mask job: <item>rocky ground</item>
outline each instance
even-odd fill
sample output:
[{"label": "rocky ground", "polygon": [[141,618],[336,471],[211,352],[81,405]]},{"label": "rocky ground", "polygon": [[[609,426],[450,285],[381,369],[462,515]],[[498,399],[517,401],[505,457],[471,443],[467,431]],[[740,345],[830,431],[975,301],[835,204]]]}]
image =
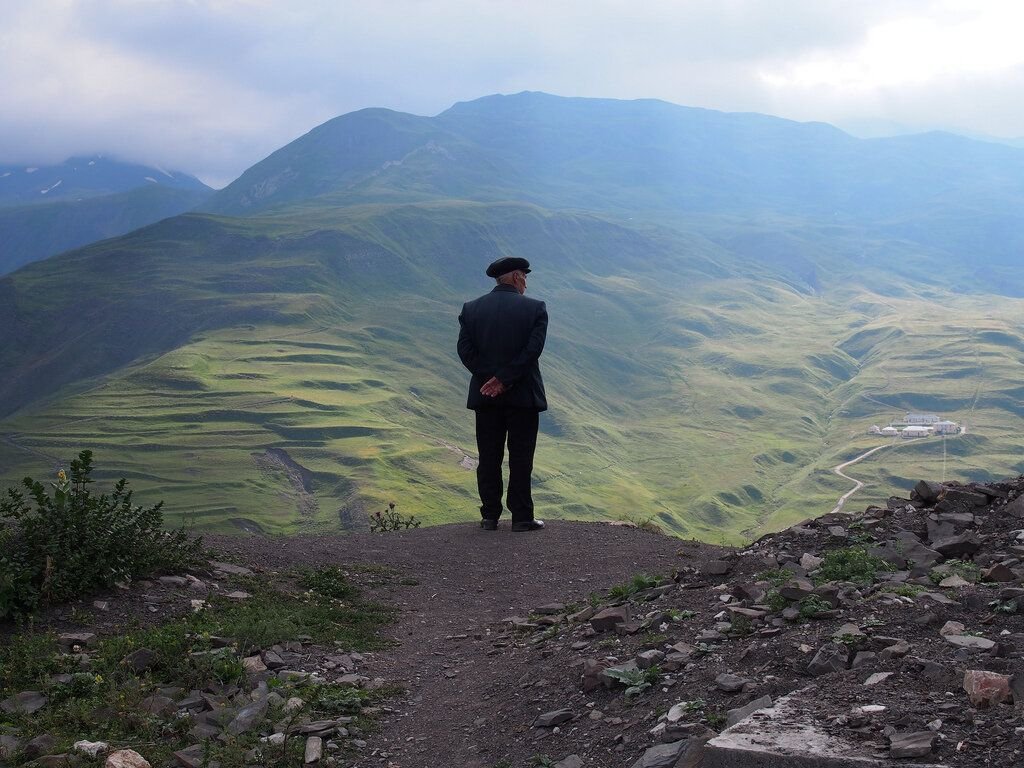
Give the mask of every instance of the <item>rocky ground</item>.
[{"label": "rocky ground", "polygon": [[[251,726],[254,738],[278,739],[297,732],[314,751],[291,759],[364,768],[579,766],[651,768],[659,766],[730,765],[729,749],[765,749],[798,757],[801,750],[893,764],[967,766],[1024,765],[1024,477],[988,486],[920,483],[911,496],[859,514],[831,514],[761,539],[742,551],[717,548],[621,526],[555,522],[539,533],[486,532],[469,524],[391,533],[328,538],[230,537],[211,542],[221,555],[271,580],[298,567],[342,566],[373,599],[398,607],[398,621],[383,630],[394,642],[390,648],[356,654],[296,637],[282,646],[237,650],[249,672],[239,689],[188,707],[169,695],[166,713],[188,711],[190,727],[207,720],[221,741],[245,703],[278,696]],[[212,570],[102,598],[107,609],[74,607],[52,615],[59,629],[117,634],[126,622],[160,621],[166,613],[191,611],[195,579],[229,593],[231,575]],[[327,683],[392,692],[384,701],[364,701],[356,719],[305,710],[290,724],[280,714],[304,674]],[[5,737],[27,743],[40,734],[20,732]]]}]

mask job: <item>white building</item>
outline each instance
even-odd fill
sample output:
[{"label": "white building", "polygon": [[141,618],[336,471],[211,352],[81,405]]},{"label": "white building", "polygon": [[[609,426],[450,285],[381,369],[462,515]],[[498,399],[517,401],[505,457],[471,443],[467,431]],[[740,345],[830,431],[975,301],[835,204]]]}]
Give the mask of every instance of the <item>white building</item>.
[{"label": "white building", "polygon": [[884,436],[895,436],[899,434],[899,430],[892,426],[888,426],[881,429],[879,433]]},{"label": "white building", "polygon": [[879,426],[877,425],[872,425],[869,430],[869,434],[881,434],[881,430]]},{"label": "white building", "polygon": [[935,423],[933,426],[936,434],[959,434],[959,425],[955,422],[947,420],[943,420]]},{"label": "white building", "polygon": [[930,427],[918,425],[906,426],[900,433],[900,437],[908,439],[926,437],[932,433],[933,429]]},{"label": "white building", "polygon": [[932,425],[938,423],[942,419],[937,415],[933,414],[907,413],[903,422],[909,425]]}]

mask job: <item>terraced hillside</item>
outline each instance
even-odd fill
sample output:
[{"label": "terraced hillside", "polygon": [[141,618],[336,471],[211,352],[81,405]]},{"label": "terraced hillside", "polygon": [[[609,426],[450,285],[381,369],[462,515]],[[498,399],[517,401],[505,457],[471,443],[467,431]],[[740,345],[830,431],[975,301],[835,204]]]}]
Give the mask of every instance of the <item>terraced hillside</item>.
[{"label": "terraced hillside", "polygon": [[[867,482],[856,504],[876,501],[924,476],[966,480],[1021,473],[1023,316],[1016,279],[991,280],[1010,264],[998,249],[972,264],[958,251],[851,217],[827,220],[777,210],[711,211],[683,207],[673,216],[537,207],[535,199],[566,200],[561,180],[532,178],[516,197],[508,179],[529,177],[520,155],[499,186],[473,187],[473,171],[502,158],[493,147],[482,153],[479,124],[443,153],[454,117],[441,127],[395,117],[402,130],[357,163],[351,150],[373,142],[371,133],[337,134],[338,125],[275,155],[210,205],[232,205],[277,173],[289,199],[240,215],[188,214],[24,268],[0,281],[0,485],[62,465],[82,448],[94,448],[99,466],[124,471],[142,496],[166,499],[169,521],[189,520],[206,529],[284,532],[365,527],[367,514],[389,502],[429,523],[474,519],[472,416],[463,408],[466,380],[454,350],[460,303],[489,289],[482,267],[500,254],[526,254],[535,265],[529,293],[547,301],[552,325],[542,365],[553,409],[543,419],[535,498],[543,515],[582,519],[649,519],[677,534],[734,543],[830,510],[849,485],[830,469],[880,443],[866,429],[910,410],[934,410],[969,425],[965,437],[892,445],[848,470]],[[596,164],[585,177],[596,185],[628,178],[616,163]],[[890,223],[926,215],[919,198],[913,207],[887,212]],[[420,197],[419,202],[367,202],[366,197]],[[398,164],[382,159],[410,149],[424,149]],[[351,162],[336,178],[321,168]],[[941,193],[962,205],[955,183]],[[563,169],[585,167],[580,156]]]}]

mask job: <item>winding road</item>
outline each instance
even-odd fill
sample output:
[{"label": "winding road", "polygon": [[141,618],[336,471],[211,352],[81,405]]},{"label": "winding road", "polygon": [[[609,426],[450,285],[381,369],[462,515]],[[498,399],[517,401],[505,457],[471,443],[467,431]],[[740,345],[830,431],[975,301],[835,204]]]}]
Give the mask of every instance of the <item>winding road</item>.
[{"label": "winding road", "polygon": [[839,512],[850,497],[864,486],[864,482],[861,481],[844,474],[843,470],[848,467],[861,461],[876,452],[890,446],[890,442],[871,449],[849,461],[841,464],[833,468],[833,472],[839,476],[854,483],[854,487],[839,498],[837,504],[830,513]]}]

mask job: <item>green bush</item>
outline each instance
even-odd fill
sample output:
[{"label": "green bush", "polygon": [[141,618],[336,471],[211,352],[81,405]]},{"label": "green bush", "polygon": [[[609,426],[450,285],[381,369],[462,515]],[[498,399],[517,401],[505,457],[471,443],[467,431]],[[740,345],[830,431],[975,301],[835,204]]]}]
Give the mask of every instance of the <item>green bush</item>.
[{"label": "green bush", "polygon": [[889,563],[882,559],[871,555],[862,547],[850,547],[830,551],[825,553],[822,565],[818,568],[815,581],[821,583],[836,581],[851,582],[863,585],[872,584],[876,571],[891,571],[895,568]]},{"label": "green bush", "polygon": [[0,619],[30,612],[40,605],[64,602],[99,589],[108,588],[118,581],[188,567],[199,559],[201,542],[180,529],[169,532],[163,530],[162,502],[148,508],[132,505],[132,493],[123,477],[110,493],[97,496],[91,493],[92,452],[85,450],[70,464],[70,478],[62,469],[50,492],[43,484],[26,477],[22,482],[25,492],[10,488],[0,503]]}]

